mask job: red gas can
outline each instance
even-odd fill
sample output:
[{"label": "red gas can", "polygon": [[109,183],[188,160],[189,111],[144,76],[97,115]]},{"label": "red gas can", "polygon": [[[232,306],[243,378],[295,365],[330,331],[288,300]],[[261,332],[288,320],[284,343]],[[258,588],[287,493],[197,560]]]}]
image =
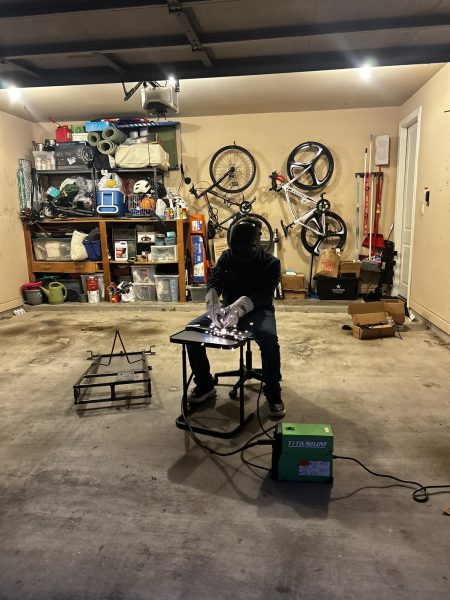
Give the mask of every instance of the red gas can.
[{"label": "red gas can", "polygon": [[55,137],[57,142],[68,142],[72,141],[72,133],[69,126],[67,125],[61,125],[56,128],[56,130]]}]

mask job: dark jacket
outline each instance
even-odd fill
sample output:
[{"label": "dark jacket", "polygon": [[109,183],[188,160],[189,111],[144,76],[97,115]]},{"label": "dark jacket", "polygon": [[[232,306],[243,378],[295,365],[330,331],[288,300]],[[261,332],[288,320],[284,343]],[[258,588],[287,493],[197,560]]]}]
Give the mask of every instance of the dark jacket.
[{"label": "dark jacket", "polygon": [[226,250],[219,258],[207,285],[207,290],[214,288],[218,294],[223,296],[225,306],[229,305],[242,296],[248,296],[254,304],[254,309],[265,308],[273,308],[273,296],[280,279],[280,263],[279,259],[262,250],[257,260],[248,265],[233,261],[230,250]]}]

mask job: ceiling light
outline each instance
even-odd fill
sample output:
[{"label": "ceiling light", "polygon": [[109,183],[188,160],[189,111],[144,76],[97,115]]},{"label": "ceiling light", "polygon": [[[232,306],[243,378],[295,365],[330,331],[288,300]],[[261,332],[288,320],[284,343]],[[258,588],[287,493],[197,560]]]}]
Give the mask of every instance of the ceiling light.
[{"label": "ceiling light", "polygon": [[369,81],[372,77],[372,67],[367,63],[363,65],[362,65],[358,70],[360,78],[365,81]]},{"label": "ceiling light", "polygon": [[11,85],[6,89],[8,89],[8,93],[10,102],[14,103],[20,99],[21,95],[20,91],[16,86],[12,85]]},{"label": "ceiling light", "polygon": [[176,80],[174,76],[172,75],[170,75],[167,81],[169,85],[174,85],[176,84]]}]

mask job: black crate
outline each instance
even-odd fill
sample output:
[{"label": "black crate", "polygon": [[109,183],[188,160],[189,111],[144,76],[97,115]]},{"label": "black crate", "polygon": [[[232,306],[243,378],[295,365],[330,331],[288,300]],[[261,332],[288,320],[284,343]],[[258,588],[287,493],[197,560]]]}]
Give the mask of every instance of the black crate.
[{"label": "black crate", "polygon": [[357,299],[358,295],[359,279],[342,277],[340,278],[325,278],[316,278],[317,293],[320,300],[353,300]]},{"label": "black crate", "polygon": [[55,153],[56,167],[58,169],[73,169],[88,168],[91,163],[92,163],[93,157],[92,149],[84,142],[63,142],[59,143],[56,143]]}]

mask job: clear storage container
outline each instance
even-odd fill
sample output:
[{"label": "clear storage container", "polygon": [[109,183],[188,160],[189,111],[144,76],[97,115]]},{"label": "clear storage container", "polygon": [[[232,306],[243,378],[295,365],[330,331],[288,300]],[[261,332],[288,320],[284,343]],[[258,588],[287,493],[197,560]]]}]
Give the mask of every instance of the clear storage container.
[{"label": "clear storage container", "polygon": [[149,283],[134,283],[133,286],[135,301],[156,301],[157,297],[156,289],[156,285],[153,281]]},{"label": "clear storage container", "polygon": [[178,248],[176,245],[170,246],[157,246],[155,245],[151,247],[150,260],[153,262],[177,262],[178,258]]},{"label": "clear storage container", "polygon": [[71,247],[71,238],[41,238],[39,239],[33,239],[33,246],[35,258],[36,260],[49,261],[71,261],[70,251]]},{"label": "clear storage container", "polygon": [[191,301],[194,302],[199,302],[204,303],[205,301],[206,294],[207,290],[207,286],[205,285],[201,285],[197,286],[187,286],[187,289],[190,291],[191,295]]},{"label": "clear storage container", "polygon": [[33,157],[34,157],[35,167],[38,170],[55,170],[56,168],[55,155],[55,151],[32,151]]},{"label": "clear storage container", "polygon": [[178,283],[179,277],[178,275],[155,275],[156,290],[157,298],[159,302],[177,302],[179,297],[179,287]]},{"label": "clear storage container", "polygon": [[155,266],[132,266],[131,268],[133,280],[134,283],[143,284],[154,283]]}]

